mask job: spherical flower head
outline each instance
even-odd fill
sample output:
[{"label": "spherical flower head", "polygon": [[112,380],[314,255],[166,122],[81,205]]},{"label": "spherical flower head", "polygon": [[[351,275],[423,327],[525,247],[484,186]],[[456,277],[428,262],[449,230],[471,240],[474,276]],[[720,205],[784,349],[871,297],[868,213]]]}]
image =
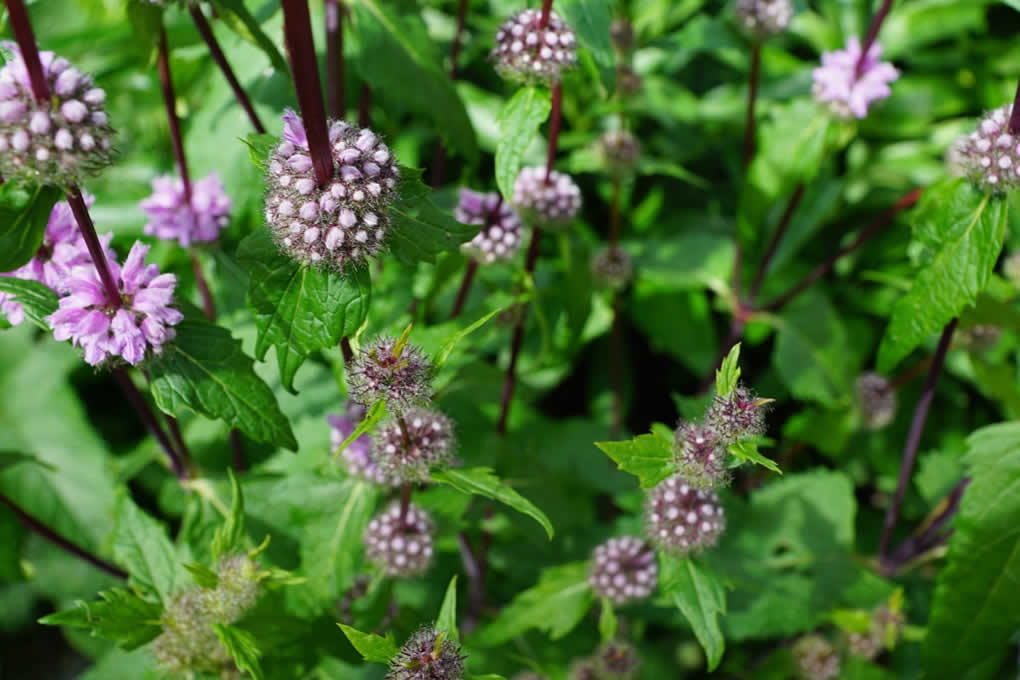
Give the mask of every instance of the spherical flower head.
[{"label": "spherical flower head", "polygon": [[725,443],[713,427],[693,422],[681,422],[674,433],[673,451],[674,459],[678,469],[686,480],[693,486],[700,489],[710,489],[727,484],[729,480],[728,459],[728,451]]},{"label": "spherical flower head", "polygon": [[369,344],[349,363],[347,380],[351,398],[360,405],[368,407],[380,399],[385,399],[391,412],[400,413],[414,406],[426,403],[432,396],[431,378],[434,372],[433,364],[417,346],[406,344],[398,350],[396,340],[383,336],[377,338]]},{"label": "spherical flower head", "polygon": [[611,174],[620,177],[630,175],[634,170],[640,156],[641,146],[637,138],[629,130],[617,129],[607,131],[601,135],[598,142],[599,150],[606,167]]},{"label": "spherical flower head", "polygon": [[165,344],[174,338],[173,327],[183,319],[183,314],[171,306],[178,278],[171,274],[160,274],[157,265],[143,263],[149,246],[136,241],[122,267],[113,259],[107,259],[110,272],[120,292],[120,300],[110,300],[93,265],[75,267],[67,281],[68,295],[60,299],[58,310],[47,318],[58,341],[71,340],[73,345],[82,349],[86,363],[96,366],[120,359],[135,366],[148,357],[161,353]]},{"label": "spherical flower head", "polygon": [[597,596],[607,598],[618,606],[649,597],[657,585],[658,569],[655,553],[647,543],[638,537],[625,536],[610,539],[596,548],[592,556],[589,574],[589,583]]},{"label": "spherical flower head", "polygon": [[635,43],[635,34],[633,25],[629,20],[622,18],[618,18],[613,20],[610,26],[610,39],[613,46],[617,51],[626,54],[633,50]]},{"label": "spherical flower head", "polygon": [[596,654],[595,659],[601,672],[599,676],[605,680],[629,680],[636,677],[640,664],[640,658],[636,649],[630,644],[619,641],[612,641],[603,645]]},{"label": "spherical flower head", "polygon": [[144,227],[145,233],[162,239],[177,240],[181,246],[187,247],[194,243],[211,242],[216,240],[221,230],[228,225],[232,201],[226,194],[218,174],[214,173],[191,184],[191,201],[188,200],[182,180],[171,176],[158,177],[152,181],[153,194],[140,202],[140,207],[150,220]]},{"label": "spherical flower head", "polygon": [[776,35],[784,31],[792,20],[794,10],[790,0],[736,0],[734,11],[741,27],[752,39],[763,40]]},{"label": "spherical flower head", "polygon": [[839,676],[841,663],[839,654],[829,642],[819,635],[808,635],[800,638],[793,646],[792,651],[799,675],[804,680],[830,680]]},{"label": "spherical flower head", "polygon": [[400,503],[394,503],[370,521],[363,535],[363,541],[368,559],[381,567],[387,575],[405,578],[421,574],[430,566],[433,554],[433,522],[424,510],[412,504],[408,506],[406,516],[401,518]]},{"label": "spherical flower head", "polygon": [[269,155],[266,177],[265,215],[266,223],[282,252],[298,262],[339,271],[349,265],[359,265],[382,249],[390,222],[389,208],[397,196],[399,172],[394,156],[378,135],[371,130],[335,120],[328,121],[328,132],[334,172],[332,180],[324,187],[318,186],[302,121],[292,110],[284,114],[283,139]]},{"label": "spherical flower head", "polygon": [[[372,454],[372,437],[367,433],[361,435],[347,446],[341,454],[346,468],[349,475],[383,486],[396,486],[400,481],[384,472]],[[335,452],[340,446],[354,431],[364,416],[365,408],[350,401],[343,415],[330,414],[327,418],[330,428],[331,451]]]},{"label": "spherical flower head", "polygon": [[372,455],[384,473],[399,484],[409,482],[418,483],[428,481],[430,469],[451,463],[454,456],[455,440],[451,419],[436,411],[413,407],[397,418],[391,420],[380,428],[374,437]]},{"label": "spherical flower head", "polygon": [[386,680],[458,680],[464,676],[464,658],[459,645],[444,632],[438,632],[433,626],[425,626],[412,635],[390,661]]},{"label": "spherical flower head", "polygon": [[551,85],[559,81],[563,73],[577,65],[575,33],[567,26],[556,12],[550,11],[547,24],[543,27],[541,23],[541,10],[527,9],[512,16],[503,23],[496,34],[494,47],[490,54],[497,71],[503,78],[527,84]]},{"label": "spherical flower head", "polygon": [[1016,189],[1020,184],[1020,136],[1009,132],[1009,120],[1012,113],[1013,104],[1009,103],[990,112],[981,121],[974,132],[966,136],[954,146],[956,156],[965,176],[969,177],[980,189],[998,194]]},{"label": "spherical flower head", "polygon": [[465,253],[483,263],[510,260],[519,250],[522,240],[522,227],[520,219],[512,208],[504,202],[498,193],[479,193],[463,187],[459,193],[459,202],[455,212],[455,217],[460,223],[480,225],[479,233],[470,241],[462,245],[462,249]]},{"label": "spherical flower head", "polygon": [[694,488],[682,475],[674,475],[661,482],[649,492],[646,510],[646,533],[650,541],[660,549],[680,556],[684,556],[714,546],[725,528],[724,510],[715,492]]},{"label": "spherical flower head", "polygon": [[39,56],[50,94],[49,100],[40,102],[34,97],[25,64],[17,46],[12,43],[3,43],[2,47],[11,54],[10,58],[0,70],[0,172],[7,181],[26,182],[62,186],[76,184],[110,164],[113,135],[105,109],[105,91],[95,86],[91,77],[50,52],[41,52]]},{"label": "spherical flower head", "polygon": [[550,229],[564,229],[574,218],[581,208],[581,191],[569,175],[553,170],[547,174],[545,167],[525,167],[520,172],[514,184],[512,203],[525,220],[534,226]]},{"label": "spherical flower head", "polygon": [[877,42],[872,44],[859,72],[857,66],[861,53],[861,45],[857,37],[850,37],[845,49],[824,53],[822,57],[822,65],[813,70],[813,93],[817,101],[828,105],[834,114],[842,118],[855,117],[859,119],[866,117],[870,104],[886,98],[891,94],[890,84],[898,78],[900,72],[888,62],[880,62],[881,47]]},{"label": "spherical flower head", "polygon": [[742,385],[738,385],[731,393],[725,396],[716,396],[706,412],[705,423],[716,432],[717,436],[724,444],[728,445],[747,438],[764,435],[766,430],[765,420],[771,400],[757,398],[752,392]]},{"label": "spherical flower head", "polygon": [[895,417],[897,406],[897,397],[896,392],[889,380],[883,376],[873,372],[868,372],[859,376],[855,382],[856,403],[862,426],[870,430],[879,430],[890,424]]},{"label": "spherical flower head", "polygon": [[595,282],[608,288],[615,290],[624,289],[633,277],[633,263],[629,254],[623,249],[619,247],[608,247],[594,254],[591,261],[591,271]]}]

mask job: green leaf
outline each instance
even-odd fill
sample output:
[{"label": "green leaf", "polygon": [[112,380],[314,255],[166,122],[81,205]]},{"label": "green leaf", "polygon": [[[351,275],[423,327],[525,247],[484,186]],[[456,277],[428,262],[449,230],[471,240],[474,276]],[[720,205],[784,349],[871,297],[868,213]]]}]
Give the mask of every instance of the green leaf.
[{"label": "green leaf", "polygon": [[612,601],[607,598],[602,598],[600,615],[598,625],[600,634],[603,642],[609,642],[616,638],[618,626],[617,618],[615,614]]},{"label": "green leaf", "polygon": [[551,108],[550,94],[548,90],[532,87],[521,88],[506,104],[497,118],[500,134],[495,156],[495,169],[497,184],[505,200],[510,202],[513,192],[513,187],[519,172],[524,154],[542,123],[548,118]]},{"label": "green leaf", "polygon": [[545,530],[550,540],[554,534],[554,528],[546,515],[530,501],[496,477],[491,469],[486,467],[474,468],[452,468],[433,472],[431,476],[435,482],[448,485],[464,493],[479,495],[504,503],[514,509],[535,519]]},{"label": "green leaf", "polygon": [[58,297],[51,289],[40,282],[0,276],[0,293],[6,293],[14,296],[18,303],[21,304],[26,317],[45,332],[49,333],[53,330],[45,318],[58,310]]},{"label": "green leaf", "polygon": [[377,494],[372,485],[365,481],[349,479],[338,485],[320,519],[309,524],[305,529],[301,545],[302,572],[308,579],[308,586],[315,597],[322,602],[335,601],[354,582],[362,553],[361,535],[371,518]]},{"label": "green leaf", "polygon": [[445,251],[459,250],[460,245],[474,237],[478,231],[477,225],[463,225],[445,211],[440,209],[432,202],[431,191],[421,180],[422,170],[400,167],[399,197],[390,210],[392,221],[388,239],[395,257],[403,263],[410,265],[422,261],[434,263],[437,255]]},{"label": "green leaf", "polygon": [[518,594],[512,602],[501,611],[497,618],[476,632],[471,639],[473,643],[488,647],[502,645],[529,629],[536,628],[546,632],[552,640],[561,638],[571,631],[584,616],[594,600],[588,580],[588,566],[586,562],[575,562],[543,570],[537,585]]},{"label": "green leaf", "polygon": [[249,133],[246,137],[241,140],[249,149],[249,153],[252,163],[261,170],[266,170],[268,163],[268,159],[275,147],[279,144],[280,140],[278,136],[267,133]]},{"label": "green leaf", "polygon": [[240,342],[232,338],[229,331],[203,321],[187,319],[177,326],[174,344],[149,364],[152,380],[150,388],[156,403],[165,413],[176,416],[186,409],[223,421],[230,427],[239,429],[256,441],[272,443],[293,450],[298,448],[289,422],[281,411],[271,390],[253,370],[253,360],[243,353]]},{"label": "green leaf", "polygon": [[708,670],[712,671],[719,666],[725,647],[725,640],[719,625],[719,615],[726,615],[726,598],[722,583],[714,571],[690,559],[680,559],[662,557],[662,575],[660,579],[662,592],[671,598],[691,625],[697,639],[704,649],[708,660]]},{"label": "green leaf", "polygon": [[1016,519],[1020,514],[1020,423],[1010,422],[985,427],[973,433],[967,441],[968,449],[964,461],[972,480],[963,495],[950,544],[946,565],[940,570],[928,625],[928,634],[921,652],[927,678],[974,678],[991,676],[970,671],[984,661],[1001,659],[1020,624],[1020,610],[1015,605],[1020,599],[1020,527]]},{"label": "green leaf", "polygon": [[651,488],[675,472],[672,442],[654,434],[642,434],[629,441],[607,442],[595,442],[596,446],[617,463],[618,468],[637,477],[642,488]]},{"label": "green leaf", "polygon": [[113,641],[126,650],[132,650],[148,643],[162,632],[160,621],[162,609],[159,605],[145,601],[127,589],[114,588],[99,593],[100,600],[93,602],[76,601],[72,608],[49,615],[38,620],[44,625],[63,626],[88,630],[95,637]]},{"label": "green leaf", "polygon": [[127,6],[127,14],[135,36],[139,44],[151,47],[158,44],[160,33],[163,27],[163,8],[157,4],[145,2],[129,2]]},{"label": "green leaf", "polygon": [[450,581],[434,626],[438,632],[446,632],[448,637],[453,640],[459,642],[460,639],[456,621],[457,601],[456,589],[457,579],[457,575],[454,575]]},{"label": "green leaf", "polygon": [[610,38],[610,27],[612,4],[609,0],[560,0],[556,5],[556,9],[575,33],[581,46],[588,49],[600,69],[604,83],[611,87],[615,74],[612,68],[614,63],[614,53]]},{"label": "green leaf", "polygon": [[958,179],[940,183],[926,189],[913,215],[913,228],[915,239],[923,244],[928,252],[928,259],[917,275],[909,292],[899,298],[893,308],[890,322],[879,349],[877,370],[885,374],[910,352],[969,306],[975,304],[978,295],[986,285],[1002,248],[1007,226],[1007,202],[1002,198],[980,193],[968,180]]},{"label": "green leaf", "polygon": [[486,314],[466,327],[458,331],[444,342],[434,360],[434,364],[437,370],[443,366],[450,355],[456,347],[463,339],[482,326],[495,316],[505,311],[510,306],[504,306],[496,309]]},{"label": "green leaf", "polygon": [[11,181],[0,185],[0,272],[10,272],[26,264],[37,252],[43,241],[47,224],[54,205],[61,195],[61,190],[50,186],[38,186],[28,189]]},{"label": "green leaf", "polygon": [[397,654],[399,649],[391,633],[387,633],[386,638],[372,633],[365,633],[347,625],[338,623],[338,625],[352,645],[362,656],[365,661],[388,664],[391,658]]},{"label": "green leaf", "polygon": [[165,604],[175,590],[177,563],[175,551],[163,525],[140,509],[133,501],[125,490],[120,490],[115,510],[116,524],[113,539],[113,553],[116,560],[126,568],[131,577],[132,582],[147,592],[155,594]]},{"label": "green leaf", "polygon": [[732,347],[720,366],[716,371],[716,392],[719,397],[726,397],[732,393],[737,386],[741,373],[739,362],[741,343],[737,343]]},{"label": "green leaf", "polygon": [[729,446],[729,452],[742,463],[749,462],[762,466],[776,473],[782,474],[782,472],[776,463],[772,460],[759,452],[757,443],[751,440],[743,440],[735,443]]},{"label": "green leaf", "polygon": [[243,0],[212,0],[218,16],[235,34],[256,47],[266,54],[274,68],[286,77],[291,74],[287,63],[273,41],[261,28],[257,20],[246,7]]},{"label": "green leaf", "polygon": [[363,435],[372,430],[377,423],[381,420],[386,413],[386,404],[385,400],[381,399],[372,404],[362,419],[351,433],[340,445],[333,453],[334,458],[337,456],[355,441]]},{"label": "green leaf", "polygon": [[238,249],[238,259],[249,273],[247,303],[253,314],[258,332],[255,354],[260,361],[264,359],[269,348],[274,346],[284,388],[293,393],[293,380],[298,369],[312,352],[337,345],[342,337],[354,334],[366,319],[371,299],[371,279],[367,268],[354,269],[342,274],[301,265],[281,254],[266,229],[258,229],[243,240]]},{"label": "green leaf", "polygon": [[182,565],[191,575],[196,584],[204,588],[211,589],[216,588],[219,582],[219,578],[217,573],[204,565],[192,563],[194,564],[186,564]]},{"label": "green leaf", "polygon": [[214,534],[211,544],[211,552],[215,561],[222,556],[244,550],[244,501],[242,489],[232,469],[227,469],[232,491],[232,501],[230,513],[223,525]]},{"label": "green leaf", "polygon": [[264,676],[259,661],[261,653],[254,636],[249,632],[230,625],[218,624],[213,624],[213,628],[222,645],[231,655],[239,671],[249,673],[254,680],[263,680]]}]

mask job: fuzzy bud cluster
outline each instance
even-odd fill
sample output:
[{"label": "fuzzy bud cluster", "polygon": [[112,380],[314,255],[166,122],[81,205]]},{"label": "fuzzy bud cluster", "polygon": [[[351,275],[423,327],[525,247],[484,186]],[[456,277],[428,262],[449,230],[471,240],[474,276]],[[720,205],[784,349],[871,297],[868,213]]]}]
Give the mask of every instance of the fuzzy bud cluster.
[{"label": "fuzzy bud cluster", "polygon": [[448,465],[453,460],[455,443],[451,421],[443,413],[419,408],[412,408],[402,415],[383,425],[375,434],[373,441],[372,457],[377,461],[383,473],[398,484],[407,482],[418,483],[428,481],[430,470],[435,467]]},{"label": "fuzzy bud cluster", "polygon": [[546,25],[542,25],[541,11],[532,9],[526,9],[512,16],[503,23],[496,34],[494,47],[490,55],[499,74],[506,79],[531,84],[551,85],[559,81],[563,73],[577,65],[575,33],[567,26],[556,12],[550,11]]},{"label": "fuzzy bud cluster", "polygon": [[737,0],[734,9],[735,14],[743,30],[751,37],[756,40],[761,40],[769,38],[783,32],[789,24],[793,16],[794,10],[790,0]]},{"label": "fuzzy bud cluster", "polygon": [[591,261],[591,270],[594,280],[598,283],[614,290],[622,289],[630,282],[633,276],[633,262],[627,251],[619,247],[608,247],[594,254]]},{"label": "fuzzy bud cluster", "polygon": [[818,635],[807,635],[800,638],[793,646],[792,651],[799,675],[804,680],[830,680],[839,676],[841,664],[840,656],[836,649],[826,640]]},{"label": "fuzzy bud cluster", "polygon": [[462,187],[459,193],[459,202],[455,212],[455,217],[460,223],[480,225],[480,231],[473,239],[462,246],[462,251],[483,263],[490,263],[500,260],[509,260],[518,252],[522,241],[522,227],[521,222],[514,210],[504,202],[498,193],[479,193]]},{"label": "fuzzy bud cluster", "polygon": [[682,556],[714,546],[725,528],[724,510],[715,492],[695,488],[681,475],[675,475],[663,481],[651,490],[648,496],[646,512],[646,534],[659,549]]},{"label": "fuzzy bud cluster", "polygon": [[897,397],[896,392],[889,380],[883,376],[873,372],[861,374],[855,381],[855,388],[857,407],[862,426],[870,430],[879,430],[890,424],[895,416],[897,408]]},{"label": "fuzzy bud cluster", "polygon": [[[348,473],[352,476],[383,486],[396,486],[400,482],[384,472],[372,454],[372,437],[367,433],[361,435],[347,446],[341,454]],[[364,416],[365,408],[352,402],[347,407],[343,415],[332,414],[326,417],[330,427],[331,450],[335,452],[354,431]]]},{"label": "fuzzy bud cluster", "polygon": [[399,171],[391,151],[374,132],[351,125],[343,121],[329,121],[328,133],[333,165],[333,177],[326,187],[318,187],[303,123],[294,111],[284,113],[285,126],[282,141],[269,155],[266,178],[265,218],[273,237],[283,252],[299,262],[339,270],[350,264],[359,265],[382,248],[389,224],[389,208],[397,195]]},{"label": "fuzzy bud cluster", "polygon": [[634,170],[640,155],[641,148],[640,143],[630,131],[622,129],[608,130],[600,136],[598,144],[601,155],[606,166],[610,173],[619,176],[629,175]]},{"label": "fuzzy bud cluster", "polygon": [[687,482],[698,489],[709,489],[728,483],[730,474],[727,467],[728,453],[726,443],[719,435],[716,429],[708,425],[682,421],[674,433],[673,451],[675,461],[680,472]]},{"label": "fuzzy bud cluster", "polygon": [[418,347],[407,343],[399,349],[395,340],[388,337],[378,337],[370,343],[350,362],[347,379],[351,397],[358,404],[367,407],[383,398],[391,412],[400,413],[413,406],[426,403],[432,396],[431,379],[434,371],[433,364]]},{"label": "fuzzy bud cluster", "polygon": [[961,138],[953,147],[953,159],[962,169],[964,174],[983,189],[1000,193],[1020,187],[1020,135],[1013,134],[1009,131],[1008,126],[1013,104],[1009,103],[988,113],[981,121],[974,132]]},{"label": "fuzzy bud cluster", "polygon": [[766,428],[765,418],[770,400],[757,398],[752,392],[742,385],[738,385],[731,393],[725,396],[716,396],[707,411],[705,417],[706,424],[713,428],[721,441],[728,445],[744,439],[764,435]]},{"label": "fuzzy bud cluster", "polygon": [[596,665],[600,671],[600,678],[607,680],[629,680],[637,676],[640,665],[640,658],[636,649],[630,644],[620,641],[612,641],[603,645],[597,652],[595,656]]},{"label": "fuzzy bud cluster", "polygon": [[49,101],[39,102],[34,97],[26,65],[17,46],[11,43],[3,43],[3,48],[11,53],[11,58],[0,70],[0,172],[6,180],[65,186],[80,183],[83,178],[109,165],[114,131],[110,126],[105,108],[105,91],[94,84],[92,78],[50,52],[40,52],[43,73],[51,95]]},{"label": "fuzzy bud cluster", "polygon": [[213,173],[191,184],[189,201],[182,179],[169,176],[158,177],[152,181],[153,194],[140,202],[140,207],[150,220],[144,227],[145,233],[161,239],[176,240],[185,248],[194,243],[212,242],[216,240],[221,230],[228,225],[232,202],[225,192],[222,182],[217,174]]},{"label": "fuzzy bud cluster", "polygon": [[816,100],[827,105],[834,114],[841,118],[865,118],[871,104],[889,97],[891,93],[890,84],[899,77],[899,72],[890,62],[880,62],[881,48],[877,42],[871,45],[859,71],[857,67],[862,51],[862,47],[857,37],[850,37],[845,49],[822,54],[822,65],[813,70],[813,94]]},{"label": "fuzzy bud cluster", "polygon": [[579,212],[581,205],[581,190],[569,175],[553,170],[547,173],[545,167],[524,167],[520,172],[514,184],[512,203],[525,220],[534,226],[553,229],[565,227]]},{"label": "fuzzy bud cluster", "polygon": [[655,552],[641,539],[632,535],[610,539],[596,548],[592,556],[589,577],[589,582],[597,596],[607,598],[619,605],[646,598],[650,595],[657,585],[658,569]]},{"label": "fuzzy bud cluster", "polygon": [[386,680],[459,680],[465,673],[464,661],[466,657],[461,654],[460,646],[444,632],[439,632],[432,626],[426,626],[414,633],[404,644],[399,651],[390,661]]},{"label": "fuzzy bud cluster", "polygon": [[850,654],[870,660],[875,659],[884,649],[892,649],[900,636],[905,620],[901,613],[893,610],[886,605],[880,605],[872,614],[870,627],[866,632],[852,632],[847,637],[847,646]]},{"label": "fuzzy bud cluster", "polygon": [[413,504],[408,504],[406,516],[402,517],[400,503],[394,503],[370,521],[363,535],[363,541],[368,559],[378,564],[388,575],[402,577],[418,575],[426,570],[431,562],[433,554],[433,522],[426,512]]}]

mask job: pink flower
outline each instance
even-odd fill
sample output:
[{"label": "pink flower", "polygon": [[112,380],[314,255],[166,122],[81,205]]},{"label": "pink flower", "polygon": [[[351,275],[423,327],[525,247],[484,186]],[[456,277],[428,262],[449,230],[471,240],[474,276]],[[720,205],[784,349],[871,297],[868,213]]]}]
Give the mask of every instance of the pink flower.
[{"label": "pink flower", "polygon": [[302,119],[296,112],[291,109],[286,109],[282,116],[284,123],[282,136],[285,141],[289,142],[295,146],[307,148],[308,143]]},{"label": "pink flower", "polygon": [[163,239],[176,239],[185,248],[195,242],[210,242],[216,240],[221,229],[229,223],[231,200],[226,194],[218,174],[214,173],[191,184],[191,202],[187,201],[182,180],[171,176],[158,177],[152,181],[153,194],[139,204],[150,220],[145,227],[145,233]]},{"label": "pink flower", "polygon": [[813,94],[818,101],[828,104],[835,114],[847,118],[853,116],[859,119],[865,118],[871,103],[888,97],[891,93],[889,85],[899,77],[899,71],[888,62],[880,62],[881,47],[876,43],[871,46],[858,74],[857,65],[861,55],[861,46],[857,37],[850,37],[846,49],[823,53],[822,65],[813,71]]}]

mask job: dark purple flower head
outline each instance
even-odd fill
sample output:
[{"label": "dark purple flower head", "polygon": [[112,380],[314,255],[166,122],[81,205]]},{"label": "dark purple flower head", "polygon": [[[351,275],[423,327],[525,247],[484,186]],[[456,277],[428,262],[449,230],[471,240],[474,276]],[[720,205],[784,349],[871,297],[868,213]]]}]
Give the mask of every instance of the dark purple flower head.
[{"label": "dark purple flower head", "polygon": [[[384,472],[372,454],[372,437],[367,433],[361,435],[343,450],[342,455],[347,470],[350,475],[384,486],[396,486],[400,481]],[[365,408],[350,401],[344,415],[331,414],[327,418],[330,428],[331,449],[335,452],[339,447],[353,432],[364,416]]]},{"label": "dark purple flower head", "polygon": [[589,582],[597,596],[609,599],[619,605],[646,598],[651,595],[657,584],[658,568],[655,553],[641,538],[631,536],[610,539],[596,548],[592,556],[589,575]]},{"label": "dark purple flower head", "polygon": [[421,628],[406,641],[399,651],[390,661],[386,680],[460,680],[464,674],[464,658],[459,645],[444,632],[437,632],[433,626],[426,626]]},{"label": "dark purple flower head", "polygon": [[195,243],[216,241],[221,229],[228,226],[232,200],[226,195],[218,174],[214,173],[191,184],[191,202],[187,201],[182,180],[171,176],[158,177],[152,181],[153,194],[140,202],[140,207],[150,220],[144,227],[145,233],[162,239],[175,240],[185,247]]},{"label": "dark purple flower head", "polygon": [[381,567],[390,576],[407,577],[421,574],[430,566],[433,554],[433,522],[425,511],[412,504],[408,507],[406,517],[401,517],[400,503],[394,503],[370,521],[363,535],[363,541],[368,559]]},{"label": "dark purple flower head", "polygon": [[546,183],[546,169],[542,167],[524,167],[520,172],[515,182],[512,201],[514,206],[525,220],[533,226],[551,229],[564,228],[574,219],[581,207],[581,191],[569,175],[554,170],[548,175],[550,180]]},{"label": "dark purple flower head", "polygon": [[680,475],[676,475],[661,482],[649,492],[646,513],[646,532],[649,540],[662,550],[682,556],[714,546],[725,528],[725,518],[723,508],[715,492],[696,489]]},{"label": "dark purple flower head", "polygon": [[759,40],[766,39],[782,32],[787,28],[793,16],[794,10],[790,0],[736,0],[734,10],[739,23],[744,31],[753,38]]},{"label": "dark purple flower head", "polygon": [[92,78],[70,65],[66,59],[55,57],[54,52],[40,52],[40,58],[51,95],[49,102],[39,103],[32,93],[26,66],[16,45],[4,42],[2,47],[12,55],[0,71],[0,172],[6,180],[63,186],[78,183],[86,176],[95,173],[110,164],[113,132],[109,125],[105,108],[105,92],[94,85]]},{"label": "dark purple flower head", "polygon": [[473,239],[462,246],[463,251],[483,263],[490,263],[500,260],[509,260],[518,252],[522,241],[522,226],[520,220],[512,208],[504,202],[498,193],[479,193],[463,187],[459,193],[459,202],[455,212],[455,218],[461,223],[479,225],[480,231]]},{"label": "dark purple flower head", "polygon": [[595,282],[611,289],[618,290],[624,288],[631,280],[633,276],[633,263],[631,257],[622,247],[608,247],[599,251],[592,257],[591,264],[592,275]]},{"label": "dark purple flower head", "polygon": [[283,139],[270,155],[266,177],[265,220],[275,240],[283,252],[301,263],[341,270],[349,264],[359,265],[382,248],[390,221],[388,208],[396,198],[399,172],[395,159],[389,149],[374,132],[339,121],[329,121],[329,136],[334,166],[334,176],[328,187],[318,187],[302,123],[294,111],[285,112]]},{"label": "dark purple flower head", "polygon": [[504,78],[528,84],[552,85],[560,80],[563,73],[577,65],[575,34],[562,20],[556,12],[550,12],[548,23],[544,28],[540,27],[541,11],[533,9],[526,9],[515,14],[503,23],[496,35],[495,44],[490,56],[498,73]]},{"label": "dark purple flower head", "polygon": [[171,274],[160,274],[157,265],[143,263],[150,246],[135,242],[122,268],[113,258],[108,260],[110,271],[121,292],[119,305],[109,299],[93,265],[75,267],[65,285],[70,294],[60,299],[58,310],[47,318],[58,341],[70,339],[74,345],[83,349],[85,361],[95,366],[117,358],[135,366],[147,357],[161,352],[164,345],[175,337],[173,327],[183,319],[183,315],[171,306],[178,278]]},{"label": "dark purple flower head", "polygon": [[858,377],[855,382],[855,387],[857,406],[862,425],[867,429],[874,430],[882,429],[892,422],[895,416],[897,407],[897,397],[896,392],[887,378],[876,373],[868,372]]},{"label": "dark purple flower head", "polygon": [[636,677],[640,664],[640,658],[636,649],[628,643],[619,641],[612,641],[603,645],[598,651],[595,658],[601,672],[600,676],[602,680],[629,680]]},{"label": "dark purple flower head", "polygon": [[618,129],[606,131],[599,139],[598,145],[604,164],[611,174],[618,176],[628,176],[633,172],[640,156],[641,146],[637,138],[629,130]]},{"label": "dark purple flower head", "polygon": [[397,483],[412,482],[418,483],[428,481],[430,469],[451,464],[454,454],[455,440],[451,421],[440,412],[419,408],[411,408],[398,418],[391,419],[375,433],[372,455],[383,472]]},{"label": "dark purple flower head", "polygon": [[367,408],[380,399],[386,400],[388,408],[393,412],[400,413],[413,406],[425,404],[432,396],[431,379],[434,371],[433,364],[418,347],[407,343],[395,356],[396,341],[388,337],[378,337],[370,343],[350,362],[347,378],[351,399]]},{"label": "dark purple flower head", "polygon": [[1020,186],[1020,135],[1014,135],[1009,132],[1008,125],[1012,111],[1013,103],[1008,103],[987,114],[981,121],[974,132],[959,139],[953,146],[952,158],[958,163],[963,174],[984,190],[1000,193],[1012,190]]},{"label": "dark purple flower head", "polygon": [[877,42],[871,46],[859,74],[856,67],[861,54],[861,46],[857,37],[850,37],[846,49],[822,54],[822,65],[813,70],[813,94],[818,101],[829,106],[834,114],[842,118],[865,118],[870,104],[888,97],[891,93],[890,84],[898,78],[900,72],[888,62],[880,62],[881,48]]},{"label": "dark purple flower head", "polygon": [[678,469],[686,480],[695,488],[708,490],[729,483],[729,471],[727,466],[728,454],[726,442],[721,439],[717,430],[708,425],[690,422],[681,422],[674,433],[673,453]]},{"label": "dark purple flower head", "polygon": [[751,437],[764,435],[766,430],[765,420],[771,400],[758,398],[743,385],[739,385],[726,397],[716,396],[706,413],[705,424],[714,430],[718,439],[726,445]]},{"label": "dark purple flower head", "polygon": [[825,638],[813,634],[801,637],[792,647],[792,651],[799,675],[804,680],[830,680],[839,676],[840,672],[841,660],[838,652]]}]

